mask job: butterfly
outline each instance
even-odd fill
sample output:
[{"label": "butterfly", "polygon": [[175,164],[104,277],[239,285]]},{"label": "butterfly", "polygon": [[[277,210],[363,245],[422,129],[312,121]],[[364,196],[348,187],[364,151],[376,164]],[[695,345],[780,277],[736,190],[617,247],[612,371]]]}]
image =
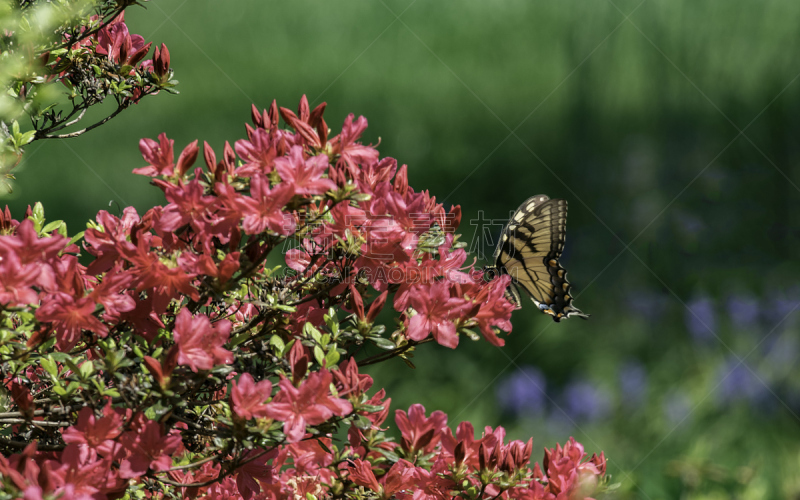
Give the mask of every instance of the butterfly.
[{"label": "butterfly", "polygon": [[486,279],[493,279],[499,275],[506,274],[512,277],[506,296],[518,309],[521,305],[519,287],[526,292],[540,311],[553,317],[556,322],[574,316],[587,319],[589,315],[585,314],[572,304],[571,286],[566,277],[566,271],[559,263],[565,240],[567,207],[567,201],[562,199],[551,199],[545,195],[537,195],[528,199],[515,211],[502,233],[493,257],[495,264],[485,268]]}]

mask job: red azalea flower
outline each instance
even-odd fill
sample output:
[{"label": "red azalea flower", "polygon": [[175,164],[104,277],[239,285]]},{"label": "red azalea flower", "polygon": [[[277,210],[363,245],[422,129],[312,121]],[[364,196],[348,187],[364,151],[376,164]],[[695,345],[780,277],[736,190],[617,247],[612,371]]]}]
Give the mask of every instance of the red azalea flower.
[{"label": "red azalea flower", "polygon": [[425,418],[425,408],[420,404],[414,404],[409,408],[408,413],[401,410],[395,410],[395,421],[402,435],[401,446],[410,454],[422,449],[427,453],[431,452],[439,441],[443,431],[447,424],[447,415],[440,411],[434,411],[430,417]]},{"label": "red azalea flower", "polygon": [[69,444],[73,443],[87,446],[100,452],[105,456],[111,457],[119,446],[114,440],[122,434],[123,417],[124,411],[113,410],[110,401],[103,410],[103,417],[97,418],[91,408],[87,407],[82,408],[78,415],[77,423],[73,426],[69,427],[62,432],[63,441]]},{"label": "red azalea flower", "polygon": [[15,252],[9,252],[0,257],[0,304],[12,307],[19,305],[25,305],[38,302],[38,292],[33,288],[37,283],[37,279],[41,272],[42,268],[38,266],[30,265],[23,266],[19,257]]},{"label": "red azalea flower", "polygon": [[166,232],[172,232],[189,223],[197,233],[203,233],[205,229],[205,217],[213,208],[217,201],[216,197],[204,195],[204,187],[195,179],[184,185],[181,181],[178,185],[164,184],[165,196],[170,203],[165,207],[158,222],[157,229]]},{"label": "red azalea flower", "polygon": [[564,492],[570,497],[574,494],[577,498],[585,496],[576,493],[586,490],[591,491],[597,485],[598,476],[605,472],[605,459],[603,455],[598,457],[594,454],[589,461],[580,463],[586,456],[583,446],[572,438],[562,447],[559,443],[555,448],[549,449],[545,448],[545,456],[543,462],[543,468],[549,479],[549,491],[557,495]]},{"label": "red azalea flower", "polygon": [[394,464],[382,478],[383,486],[383,493],[382,498],[387,499],[394,498],[395,494],[407,489],[412,489],[415,485],[414,473],[415,469],[414,465],[405,460],[401,459]]},{"label": "red azalea flower", "polygon": [[[0,454],[0,476],[8,479],[11,483],[9,486],[15,487],[25,494],[25,500],[40,500],[42,497],[43,489],[40,485],[40,478],[41,470],[35,458],[37,444],[34,442],[25,447],[21,454],[12,454],[8,459],[4,456]],[[44,477],[41,482],[46,484],[48,478]]]},{"label": "red azalea flower", "polygon": [[195,300],[199,300],[199,294],[192,284],[194,273],[188,272],[180,266],[169,267],[163,262],[158,254],[149,250],[149,245],[145,238],[140,238],[138,246],[131,250],[126,249],[124,254],[126,259],[134,265],[132,272],[136,279],[136,293],[152,288],[163,295],[170,298],[182,294],[186,295]]},{"label": "red azalea flower", "polygon": [[133,277],[130,272],[121,271],[122,266],[119,262],[115,268],[108,272],[103,276],[103,280],[91,291],[90,297],[96,302],[103,305],[103,319],[107,322],[118,322],[122,313],[129,312],[136,308],[136,302],[129,292],[128,288],[133,280]]},{"label": "red azalea flower", "polygon": [[245,215],[242,226],[246,234],[259,234],[269,229],[279,234],[284,235],[293,233],[295,229],[295,221],[289,214],[283,213],[282,209],[294,195],[291,185],[281,183],[270,190],[269,181],[264,175],[257,175],[251,178],[251,197],[242,199],[243,204],[242,211]]},{"label": "red azalea flower", "polygon": [[365,146],[357,142],[363,132],[367,127],[367,119],[361,115],[353,124],[354,114],[349,114],[345,120],[341,133],[330,140],[334,153],[340,155],[339,164],[344,164],[354,178],[357,178],[359,171],[358,165],[365,165],[373,163],[377,161],[379,157],[378,151],[373,146]]},{"label": "red azalea flower", "polygon": [[0,254],[7,252],[16,252],[23,264],[46,262],[56,258],[61,251],[65,249],[68,240],[64,237],[58,234],[54,234],[50,236],[40,237],[35,228],[32,220],[26,219],[17,226],[15,235],[4,236],[0,236]]},{"label": "red azalea flower", "polygon": [[239,263],[240,252],[232,252],[225,255],[224,259],[220,262],[216,262],[210,255],[204,254],[197,260],[197,269],[198,273],[207,275],[215,278],[222,284],[227,282],[240,267],[240,261]]},{"label": "red azalea flower", "polygon": [[[205,462],[199,469],[177,470],[173,470],[168,472],[169,477],[176,482],[183,484],[203,483],[207,481],[212,480],[218,477],[220,472],[220,466],[212,462]],[[185,498],[194,499],[201,493],[201,489],[205,490],[207,487],[180,487],[181,498]]]},{"label": "red azalea flower", "polygon": [[202,314],[193,315],[185,307],[177,316],[174,329],[174,338],[178,351],[178,363],[187,365],[195,372],[212,369],[216,364],[229,364],[233,362],[233,354],[222,347],[228,340],[232,325],[229,320],[221,320],[212,325],[208,317]]},{"label": "red azalea flower", "polygon": [[47,460],[43,468],[49,471],[48,478],[50,482],[49,487],[54,498],[63,498],[86,499],[95,498],[107,487],[117,483],[116,474],[111,471],[111,461],[107,459],[100,459],[94,450],[84,448],[77,444],[68,444],[57,460]]},{"label": "red azalea flower", "polygon": [[125,432],[120,439],[122,446],[130,454],[120,462],[119,472],[121,477],[127,479],[142,476],[150,469],[156,471],[168,470],[172,465],[171,455],[179,448],[182,438],[172,433],[163,436],[161,425],[157,422],[149,420],[136,431]]},{"label": "red azalea flower", "polygon": [[267,406],[266,412],[268,417],[284,422],[283,430],[288,442],[293,443],[301,440],[305,434],[306,425],[317,425],[326,421],[334,415],[342,416],[346,415],[352,411],[352,405],[348,401],[330,396],[330,387],[333,377],[328,370],[323,369],[318,372],[311,373],[298,387],[294,387],[288,379],[282,379],[279,384],[281,390]]},{"label": "red azalea flower", "polygon": [[458,345],[458,335],[452,319],[458,318],[473,305],[463,299],[450,297],[449,284],[441,281],[430,285],[422,285],[414,288],[410,295],[410,303],[418,313],[409,320],[407,334],[410,339],[418,341],[424,340],[431,332],[438,343],[447,347],[454,348]]},{"label": "red azalea flower", "polygon": [[96,219],[97,223],[102,229],[87,228],[84,235],[84,240],[89,244],[85,247],[90,254],[97,258],[87,267],[87,274],[96,275],[109,270],[120,257],[120,247],[135,248],[128,240],[132,227],[142,221],[133,207],[125,207],[121,219],[104,211],[98,212]]},{"label": "red azalea flower", "polygon": [[239,231],[238,227],[244,215],[244,210],[249,202],[249,198],[238,193],[234,187],[226,183],[218,182],[214,186],[214,190],[217,197],[217,211],[210,217],[212,221],[210,229],[214,234],[221,235],[227,239],[231,234]]},{"label": "red azalea flower", "polygon": [[450,428],[445,428],[441,439],[442,443],[442,447],[447,453],[455,458],[457,465],[464,463],[473,468],[479,468],[478,456],[481,440],[476,440],[473,426],[469,421],[459,423],[454,437]]},{"label": "red azalea flower", "polygon": [[258,174],[269,174],[275,167],[275,160],[278,156],[275,140],[279,136],[261,128],[256,128],[250,135],[249,140],[242,140],[236,141],[235,146],[236,153],[245,163],[236,170],[236,175],[242,177],[251,177]]},{"label": "red azalea flower", "polygon": [[313,476],[320,474],[324,468],[329,466],[333,463],[334,457],[325,449],[330,450],[332,445],[330,438],[318,437],[317,439],[297,442],[287,445],[288,452],[291,455],[293,464],[298,474]]},{"label": "red azalea flower", "polygon": [[151,44],[145,46],[144,39],[141,35],[130,35],[127,26],[124,21],[124,12],[123,12],[99,31],[95,36],[98,43],[96,49],[97,54],[107,55],[109,59],[119,64],[127,64],[134,65],[143,59]]},{"label": "red azalea flower", "polygon": [[482,276],[477,276],[475,282],[459,286],[465,295],[470,297],[474,304],[479,304],[479,310],[473,315],[473,319],[477,322],[484,338],[492,344],[498,346],[503,346],[505,342],[496,335],[494,328],[499,328],[507,332],[511,332],[512,326],[510,319],[515,306],[505,298],[505,292],[512,278],[506,274],[488,283],[483,282]]},{"label": "red azalea flower", "polygon": [[327,190],[335,190],[337,187],[335,183],[329,179],[322,178],[329,165],[327,155],[314,156],[308,159],[304,159],[303,148],[299,146],[293,146],[288,156],[277,158],[274,163],[282,181],[292,186],[295,194],[302,195],[324,194]]},{"label": "red azalea flower", "polygon": [[140,140],[139,147],[144,159],[148,162],[148,166],[134,169],[133,173],[150,177],[163,176],[171,177],[174,173],[174,140],[168,139],[165,133],[159,134],[159,143],[146,137]]},{"label": "red azalea flower", "polygon": [[266,416],[266,406],[265,401],[270,398],[272,389],[272,383],[268,380],[264,380],[255,384],[253,377],[248,373],[244,373],[239,379],[233,383],[231,393],[232,409],[235,414],[243,419],[248,420],[255,417],[261,417]]},{"label": "red azalea flower", "polygon": [[335,381],[335,385],[339,396],[347,396],[351,401],[356,402],[360,401],[360,396],[366,392],[372,386],[373,382],[372,377],[366,374],[359,374],[358,367],[355,357],[350,359],[340,364],[339,369],[332,371]]},{"label": "red azalea flower", "polygon": [[354,460],[349,469],[350,473],[349,479],[356,484],[376,492],[381,493],[382,489],[372,470],[372,464],[367,461],[357,459]]},{"label": "red azalea flower", "polygon": [[[249,461],[237,469],[236,480],[236,485],[239,493],[244,500],[251,500],[255,493],[260,493],[261,489],[259,483],[270,484],[274,482],[273,475],[273,468],[269,461],[276,457],[278,453],[278,449],[274,449]],[[256,456],[260,451],[253,450],[249,452],[242,457],[243,461],[247,461],[251,457]]]},{"label": "red azalea flower", "polygon": [[77,299],[66,293],[58,292],[44,296],[41,307],[36,311],[36,317],[40,322],[51,323],[52,329],[56,331],[58,350],[66,351],[74,347],[81,338],[82,330],[88,330],[102,337],[106,337],[108,333],[107,327],[97,318],[93,314],[95,310],[95,301],[90,297]]}]

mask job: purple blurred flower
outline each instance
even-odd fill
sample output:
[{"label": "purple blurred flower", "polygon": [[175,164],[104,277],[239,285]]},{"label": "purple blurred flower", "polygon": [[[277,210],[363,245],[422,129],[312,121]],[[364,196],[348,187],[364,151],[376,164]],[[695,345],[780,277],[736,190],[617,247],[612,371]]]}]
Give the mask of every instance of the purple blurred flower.
[{"label": "purple blurred flower", "polygon": [[637,314],[653,321],[657,321],[665,311],[668,303],[669,299],[662,295],[642,290],[644,291],[634,292],[627,297],[627,301],[631,310]]},{"label": "purple blurred flower", "polygon": [[687,305],[687,309],[685,315],[685,324],[691,335],[698,341],[708,341],[715,337],[716,320],[713,303],[708,297],[699,297],[690,301]]},{"label": "purple blurred flower", "polygon": [[524,366],[500,383],[496,390],[496,397],[502,409],[517,415],[535,415],[543,413],[546,407],[546,378],[536,367]]},{"label": "purple blurred flower", "polygon": [[636,361],[629,361],[622,365],[619,373],[620,391],[623,405],[630,407],[637,407],[643,402],[647,386],[647,374],[643,365]]},{"label": "purple blurred flower", "polygon": [[689,397],[685,392],[678,390],[674,390],[665,396],[663,403],[663,409],[667,420],[673,425],[678,425],[690,416],[692,409],[691,401]]},{"label": "purple blurred flower", "polygon": [[727,311],[730,318],[735,327],[743,329],[747,329],[755,326],[759,319],[761,309],[757,299],[749,295],[734,295],[729,298],[727,302]]},{"label": "purple blurred flower", "polygon": [[[800,298],[798,295],[797,290],[793,290],[788,293],[772,294],[778,296],[770,301],[769,306],[768,321],[771,326],[787,319],[787,316],[793,315],[800,307]],[[785,322],[782,326],[786,326]]]},{"label": "purple blurred flower", "polygon": [[593,421],[601,419],[605,417],[610,413],[611,407],[609,394],[605,391],[586,380],[579,380],[571,383],[565,387],[563,395],[564,407],[565,412],[574,420],[580,420]]},{"label": "purple blurred flower", "polygon": [[798,355],[799,347],[798,340],[788,332],[775,338],[769,339],[765,342],[765,351],[767,360],[772,366],[781,371],[787,369],[791,368],[795,365]]},{"label": "purple blurred flower", "polygon": [[718,389],[718,396],[721,403],[728,403],[745,400],[750,403],[755,403],[762,402],[769,391],[765,384],[744,364],[737,359],[732,357],[719,367],[717,376],[720,381],[720,385]]}]

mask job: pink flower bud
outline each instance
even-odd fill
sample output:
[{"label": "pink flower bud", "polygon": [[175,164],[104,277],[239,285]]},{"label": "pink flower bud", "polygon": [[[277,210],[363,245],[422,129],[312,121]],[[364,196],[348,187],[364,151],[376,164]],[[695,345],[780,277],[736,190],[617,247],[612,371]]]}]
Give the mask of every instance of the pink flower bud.
[{"label": "pink flower bud", "polygon": [[176,166],[178,176],[183,177],[190,167],[193,165],[197,158],[199,150],[198,145],[198,140],[195,140],[186,147],[181,153]]},{"label": "pink flower bud", "polygon": [[408,190],[408,182],[407,165],[403,164],[400,168],[395,177],[394,184],[394,188],[401,196],[405,196]]},{"label": "pink flower bud", "polygon": [[319,105],[311,112],[309,117],[307,121],[310,126],[315,127],[319,124],[322,119],[323,114],[328,103],[324,102]]},{"label": "pink flower bud", "polygon": [[251,118],[255,126],[260,128],[264,128],[264,122],[262,114],[258,110],[255,104],[252,104],[251,109]]},{"label": "pink flower bud", "polygon": [[388,291],[389,290],[385,291],[374,300],[370,306],[367,316],[367,322],[372,323],[374,322],[377,316],[383,308],[385,304],[388,295]]},{"label": "pink flower bud", "polygon": [[212,147],[208,143],[204,141],[204,159],[208,168],[210,172],[215,173],[217,166],[217,162],[215,154]]},{"label": "pink flower bud", "polygon": [[161,79],[168,75],[170,64],[170,55],[166,45],[162,43],[160,49],[156,47],[153,59],[155,74]]}]

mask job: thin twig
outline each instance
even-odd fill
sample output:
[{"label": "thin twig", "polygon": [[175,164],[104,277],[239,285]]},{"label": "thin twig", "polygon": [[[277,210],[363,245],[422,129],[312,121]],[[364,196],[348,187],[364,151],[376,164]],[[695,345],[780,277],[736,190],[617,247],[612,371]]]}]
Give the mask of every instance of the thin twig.
[{"label": "thin twig", "polygon": [[42,135],[36,138],[43,139],[57,139],[72,138],[77,137],[89,131],[102,125],[110,120],[116,116],[125,109],[128,107],[126,106],[119,106],[113,113],[102,120],[89,126],[84,129],[70,133],[64,134],[50,134]]},{"label": "thin twig", "polygon": [[66,422],[58,422],[42,421],[30,420],[14,418],[9,418],[7,419],[0,419],[0,424],[27,424],[35,426],[48,427],[68,427],[73,424]]}]

